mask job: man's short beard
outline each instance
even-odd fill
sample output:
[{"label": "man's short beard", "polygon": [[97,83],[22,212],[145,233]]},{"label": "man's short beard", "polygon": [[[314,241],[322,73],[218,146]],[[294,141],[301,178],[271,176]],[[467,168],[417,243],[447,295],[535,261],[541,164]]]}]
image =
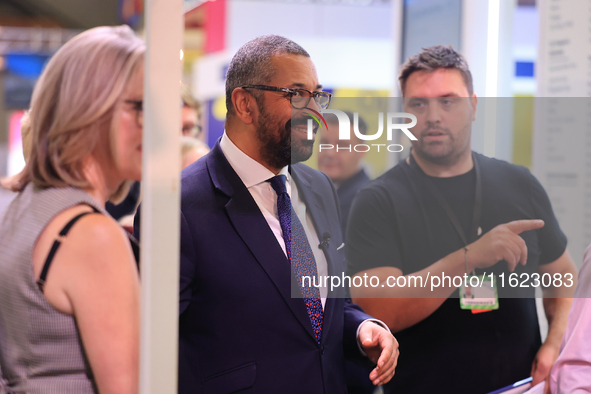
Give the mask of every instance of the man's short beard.
[{"label": "man's short beard", "polygon": [[276,121],[267,113],[264,107],[264,103],[260,103],[257,99],[259,110],[259,126],[257,130],[257,137],[261,143],[259,153],[261,157],[266,163],[274,168],[282,168],[288,165],[307,160],[312,156],[314,140],[305,140],[300,143],[296,142],[292,145],[291,119],[283,126],[278,126]]},{"label": "man's short beard", "polygon": [[[466,151],[470,151],[470,138],[465,141],[466,145],[462,146],[458,145],[458,142],[452,133],[447,129],[443,129],[450,139],[447,151],[437,154],[432,154],[428,148],[426,148],[426,144],[423,146],[422,142],[423,136],[427,134],[429,127],[420,134],[420,140],[414,143],[413,144],[413,152],[422,159],[428,162],[441,166],[449,167],[455,165],[465,155]],[[471,129],[466,132],[470,133]]]}]

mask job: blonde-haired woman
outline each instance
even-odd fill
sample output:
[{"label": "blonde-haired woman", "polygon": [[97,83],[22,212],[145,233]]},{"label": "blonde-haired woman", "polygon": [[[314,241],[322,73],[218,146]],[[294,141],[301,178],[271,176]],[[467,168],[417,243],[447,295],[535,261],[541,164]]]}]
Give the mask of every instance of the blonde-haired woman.
[{"label": "blonde-haired woman", "polygon": [[33,94],[27,127],[29,144],[26,168],[10,181],[10,189],[20,192],[0,218],[0,365],[8,393],[134,393],[138,391],[139,315],[139,280],[132,246],[124,231],[104,210],[105,202],[124,192],[126,179],[140,180],[141,170],[142,114],[144,44],[127,26],[95,28],[80,34],[65,44],[52,58],[39,79]]}]

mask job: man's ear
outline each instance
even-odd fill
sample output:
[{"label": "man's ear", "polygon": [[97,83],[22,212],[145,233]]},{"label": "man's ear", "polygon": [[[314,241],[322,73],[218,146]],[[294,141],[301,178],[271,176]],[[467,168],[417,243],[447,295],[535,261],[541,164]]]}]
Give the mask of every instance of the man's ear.
[{"label": "man's ear", "polygon": [[476,119],[477,101],[478,103],[477,97],[475,93],[474,92],[471,98],[472,109],[473,113],[472,116],[472,120],[475,121]]},{"label": "man's ear", "polygon": [[243,123],[247,124],[251,124],[255,116],[253,112],[258,109],[255,98],[246,90],[242,88],[235,88],[232,93],[232,101],[237,117],[240,118]]}]

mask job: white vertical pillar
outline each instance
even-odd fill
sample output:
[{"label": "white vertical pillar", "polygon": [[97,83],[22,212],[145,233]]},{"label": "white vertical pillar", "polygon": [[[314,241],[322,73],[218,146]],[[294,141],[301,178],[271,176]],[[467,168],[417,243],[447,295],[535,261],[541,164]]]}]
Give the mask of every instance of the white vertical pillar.
[{"label": "white vertical pillar", "polygon": [[183,30],[183,17],[182,0],[147,0],[145,4],[145,32],[147,44],[145,67],[142,204],[141,217],[141,279],[142,285],[140,376],[140,392],[145,394],[177,393],[178,368],[178,308],[179,267],[180,171],[180,94],[181,68],[180,54]]},{"label": "white vertical pillar", "polygon": [[[390,89],[390,97],[395,98],[400,98],[401,94],[398,81],[398,77],[402,64],[407,59],[403,59],[402,47],[404,38],[404,0],[393,0],[391,4],[392,10],[392,44],[393,62],[394,82]],[[403,154],[399,153],[389,153],[387,157],[386,168],[390,168],[396,165],[404,156],[409,150],[405,150]],[[400,142],[400,132],[392,142],[399,144]],[[390,111],[397,112],[402,108],[389,108]]]},{"label": "white vertical pillar", "polygon": [[512,101],[508,97],[513,97],[512,89],[514,60],[512,56],[512,38],[513,16],[516,6],[516,0],[464,0],[462,4],[462,52],[468,62],[473,77],[474,91],[478,97],[487,99],[479,101],[477,119],[473,126],[472,145],[473,149],[489,156],[507,160],[511,160],[513,135],[512,124]]},{"label": "white vertical pillar", "polygon": [[404,28],[404,0],[393,0],[392,3],[392,46],[394,67],[393,70],[395,74],[394,77],[394,83],[390,90],[390,97],[399,97],[400,93],[398,77],[402,64],[406,59],[402,59],[402,46],[404,38],[403,34]]}]

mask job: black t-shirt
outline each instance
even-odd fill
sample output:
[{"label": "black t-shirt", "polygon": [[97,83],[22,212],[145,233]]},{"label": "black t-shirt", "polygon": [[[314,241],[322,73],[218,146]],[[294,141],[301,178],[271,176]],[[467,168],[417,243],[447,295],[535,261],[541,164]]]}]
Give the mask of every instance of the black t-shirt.
[{"label": "black t-shirt", "polygon": [[[386,389],[398,394],[411,393],[485,393],[513,383],[529,376],[533,359],[541,343],[534,298],[505,298],[525,295],[508,287],[506,279],[505,288],[499,288],[499,310],[477,314],[459,308],[458,290],[431,315],[415,325],[396,334],[401,352],[396,374]],[[350,214],[346,248],[349,275],[376,267],[389,266],[400,268],[404,275],[420,271],[447,255],[461,248],[464,244],[447,215],[424,181],[433,182],[449,204],[469,238],[476,239],[476,234],[470,234],[475,196],[475,174],[473,170],[457,177],[433,179],[402,162],[360,191],[355,200]],[[553,262],[565,252],[566,240],[555,218],[547,195],[540,184],[525,168],[476,154],[480,168],[482,184],[482,206],[480,224],[483,235],[499,224],[520,219],[541,219],[546,222],[544,228],[520,234],[528,245],[528,258],[526,266],[517,266],[516,273],[535,273],[539,265]],[[485,271],[489,272],[509,274],[506,262],[500,262]],[[528,296],[534,296],[534,289],[525,289]]]}]

